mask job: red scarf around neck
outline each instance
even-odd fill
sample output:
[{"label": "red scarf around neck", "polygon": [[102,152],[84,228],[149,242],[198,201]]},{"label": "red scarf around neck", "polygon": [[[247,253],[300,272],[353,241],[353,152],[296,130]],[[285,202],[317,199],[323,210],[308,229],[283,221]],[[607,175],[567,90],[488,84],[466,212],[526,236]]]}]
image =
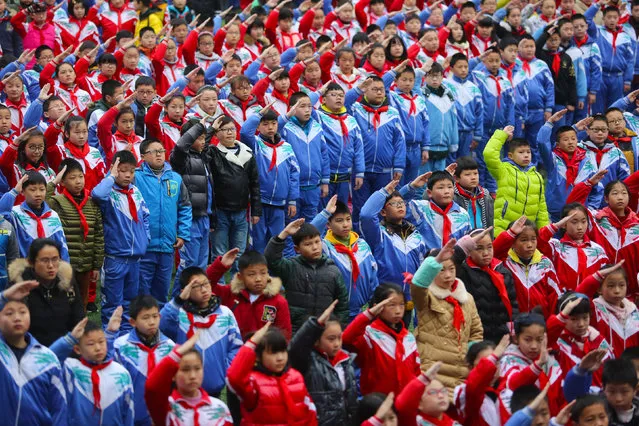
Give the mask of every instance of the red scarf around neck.
[{"label": "red scarf around neck", "polygon": [[[578,336],[571,332],[567,329],[564,329],[564,336],[566,341],[570,344],[571,348],[571,354],[579,358],[581,358],[592,351],[598,349],[600,344],[599,342],[591,341],[588,336]],[[578,347],[580,342],[582,344],[582,348]]]},{"label": "red scarf around neck", "polygon": [[488,74],[488,77],[494,81],[495,83],[497,95],[497,107],[500,108],[501,102],[501,92],[502,92],[500,83],[499,78],[491,74]]},{"label": "red scarf around neck", "polygon": [[[578,266],[576,270],[578,271],[578,275],[581,276],[583,272],[587,269],[587,255],[583,249],[590,246],[587,239],[588,238],[585,234],[583,243],[578,243],[573,240],[566,234],[561,238],[560,242],[568,246],[573,247],[577,249]],[[575,286],[578,284],[576,282]]]},{"label": "red scarf around neck", "polygon": [[37,227],[37,232],[38,238],[45,238],[46,236],[42,220],[48,218],[52,215],[52,210],[50,210],[44,213],[40,216],[38,216],[31,211],[29,210],[24,209],[24,211],[31,219],[36,221]]},{"label": "red scarf around neck", "polygon": [[276,143],[272,143],[262,139],[262,140],[266,146],[270,147],[272,150],[271,161],[269,165],[269,169],[267,170],[271,171],[277,164],[277,148],[283,145],[284,141],[282,140]]},{"label": "red scarf around neck", "polygon": [[362,104],[363,109],[369,113],[369,114],[373,114],[373,118],[372,123],[374,129],[377,130],[377,129],[381,122],[381,114],[388,111],[389,108],[388,105],[384,105],[377,108],[374,108],[364,104]]},{"label": "red scarf around neck", "polygon": [[409,116],[413,116],[417,113],[416,109],[416,105],[415,101],[418,97],[418,95],[411,95],[404,93],[399,93],[400,96],[404,99],[410,101]]},{"label": "red scarf around neck", "polygon": [[586,155],[586,151],[583,149],[578,147],[574,152],[571,158],[568,153],[556,147],[553,152],[560,158],[563,160],[566,166],[566,188],[568,188],[574,184],[579,172],[579,167],[582,161]]},{"label": "red scarf around neck", "polygon": [[83,162],[85,167],[85,173],[92,169],[91,168],[87,158],[86,158],[90,151],[90,147],[88,143],[86,143],[80,147],[76,145],[69,141],[64,144],[65,147],[75,159]]},{"label": "red scarf around neck", "polygon": [[616,148],[617,146],[618,148],[620,143],[631,143],[632,141],[632,137],[627,135],[617,137],[609,134],[608,136],[608,140],[615,144]]},{"label": "red scarf around neck", "polygon": [[441,420],[435,417],[430,416],[421,412],[420,411],[419,415],[422,419],[431,424],[434,426],[453,426],[454,424],[453,419],[448,416],[444,413]]},{"label": "red scarf around neck", "polygon": [[477,195],[473,195],[473,194],[462,187],[459,183],[455,183],[458,191],[461,196],[467,199],[471,202],[471,205],[473,217],[476,217],[477,213],[477,203],[479,199],[483,198],[483,191],[481,187],[478,187]]},{"label": "red scarf around neck", "polygon": [[134,342],[135,345],[141,350],[147,354],[147,376],[148,378],[151,372],[155,367],[156,365],[156,360],[154,352],[158,345],[157,344],[152,347],[149,347],[142,343]]},{"label": "red scarf around neck", "polygon": [[92,391],[94,402],[94,409],[101,410],[101,406],[100,403],[101,399],[100,388],[99,389],[100,382],[99,371],[104,369],[111,364],[112,360],[106,362],[101,364],[95,365],[88,362],[82,358],[80,358],[81,363],[86,367],[91,369],[91,373]]},{"label": "red scarf around neck", "polygon": [[342,133],[344,145],[346,145],[347,144],[349,132],[348,129],[346,122],[348,115],[346,114],[337,115],[337,114],[328,113],[327,115],[331,118],[338,121],[340,125]]},{"label": "red scarf around neck", "polygon": [[356,283],[359,277],[360,273],[359,266],[355,254],[358,250],[358,246],[356,242],[352,247],[348,247],[342,244],[334,244],[335,250],[339,253],[346,254],[349,258],[351,262],[351,271],[353,286],[354,290],[356,287]]},{"label": "red scarf around neck", "polygon": [[203,389],[200,389],[201,395],[201,400],[194,405],[192,405],[184,399],[184,397],[175,389],[172,396],[175,401],[182,407],[187,410],[192,410],[194,414],[193,417],[193,426],[202,426],[209,423],[200,424],[199,413],[199,408],[210,404],[207,395]]},{"label": "red scarf around neck", "polygon": [[469,256],[467,259],[467,264],[472,268],[477,268],[488,274],[493,284],[497,290],[499,297],[507,311],[510,319],[512,319],[512,305],[508,295],[503,274],[502,274],[494,269],[501,263],[497,259],[493,258],[489,266],[481,267],[476,264]]},{"label": "red scarf around neck", "polygon": [[589,41],[589,38],[587,34],[586,34],[583,39],[580,40],[575,37],[574,39],[577,47],[580,48]]},{"label": "red scarf around neck", "polygon": [[206,321],[202,322],[195,322],[194,316],[191,312],[187,312],[187,317],[189,321],[190,325],[189,329],[187,332],[187,339],[189,339],[194,335],[195,328],[202,329],[202,328],[207,329],[211,327],[215,323],[217,315],[216,314],[212,314],[207,317]]},{"label": "red scarf around neck", "polygon": [[119,188],[114,187],[113,189],[118,192],[122,194],[126,195],[129,209],[132,218],[137,224],[138,220],[138,215],[137,208],[135,202],[133,198],[134,189],[132,188],[125,189]]},{"label": "red scarf around neck", "polygon": [[89,232],[89,227],[87,221],[86,216],[83,211],[84,206],[85,206],[89,199],[89,194],[87,189],[84,189],[82,193],[83,197],[82,201],[78,204],[75,198],[68,192],[67,188],[63,188],[62,193],[68,200],[73,206],[76,210],[79,216],[80,221],[80,225],[83,233],[83,239],[86,240]]},{"label": "red scarf around neck", "polygon": [[441,236],[442,240],[442,246],[444,246],[450,239],[451,234],[452,230],[452,224],[448,214],[453,205],[452,201],[443,211],[436,203],[431,201],[430,204],[432,210],[436,213],[442,216],[443,220],[443,227]]},{"label": "red scarf around neck", "polygon": [[[451,295],[449,295],[442,300],[444,300],[453,306],[453,328],[457,331],[458,337],[458,342],[461,343],[461,328],[464,323],[465,325],[465,320],[462,308],[458,300]],[[457,288],[459,282],[460,281],[456,280],[451,289],[451,293],[454,293]]]},{"label": "red scarf around neck", "polygon": [[557,77],[559,73],[561,65],[561,56],[562,52],[558,51],[554,52],[549,51],[548,54],[552,56],[552,61],[551,68],[554,76]]}]

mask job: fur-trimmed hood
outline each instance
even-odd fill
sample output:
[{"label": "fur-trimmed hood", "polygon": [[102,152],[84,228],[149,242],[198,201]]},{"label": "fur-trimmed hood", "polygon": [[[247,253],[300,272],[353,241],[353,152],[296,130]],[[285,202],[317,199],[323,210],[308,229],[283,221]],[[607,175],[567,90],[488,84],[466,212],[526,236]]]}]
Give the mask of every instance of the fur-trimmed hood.
[{"label": "fur-trimmed hood", "polygon": [[[282,282],[280,278],[274,277],[269,276],[267,284],[263,292],[264,296],[268,297],[272,297],[278,295],[282,287]],[[240,293],[247,288],[244,283],[239,279],[237,273],[233,278],[230,284],[231,288],[231,292],[236,295]]]},{"label": "fur-trimmed hood", "polygon": [[429,288],[429,292],[438,299],[444,299],[450,295],[460,303],[463,304],[467,302],[469,298],[468,293],[463,282],[459,279],[457,279],[453,285],[455,291],[446,290],[432,283]]},{"label": "fur-trimmed hood", "polygon": [[[9,281],[13,283],[33,279],[37,279],[34,270],[28,263],[27,259],[22,258],[14,260],[9,266],[8,271]],[[58,268],[57,278],[58,280],[57,285],[60,290],[68,293],[74,291],[72,279],[73,277],[73,271],[71,266],[68,262],[60,261]]]}]

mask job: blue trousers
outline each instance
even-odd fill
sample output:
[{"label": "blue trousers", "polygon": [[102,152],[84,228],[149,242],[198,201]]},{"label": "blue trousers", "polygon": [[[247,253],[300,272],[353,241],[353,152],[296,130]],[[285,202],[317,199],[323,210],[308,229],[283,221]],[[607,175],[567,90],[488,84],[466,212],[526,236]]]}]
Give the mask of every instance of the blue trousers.
[{"label": "blue trousers", "polygon": [[353,211],[352,219],[353,221],[353,229],[359,230],[359,215],[362,207],[371,194],[387,185],[392,179],[392,172],[378,173],[366,172],[364,177],[363,186],[357,191],[353,191],[352,197]]},{"label": "blue trousers", "polygon": [[101,293],[102,298],[101,317],[103,327],[106,328],[110,318],[117,307],[122,305],[123,313],[120,334],[126,334],[132,328],[129,322],[129,309],[130,303],[138,294],[140,274],[140,258],[116,257],[106,255],[104,259],[102,270],[103,283]]},{"label": "blue trousers", "polygon": [[262,204],[262,208],[263,214],[259,222],[253,226],[251,234],[253,241],[253,249],[261,253],[263,253],[267,243],[271,237],[276,236],[285,228],[285,218],[287,210],[287,206],[282,206],[280,207],[266,204]]},{"label": "blue trousers", "polygon": [[602,78],[600,90],[597,95],[596,101],[594,105],[594,110],[598,112],[603,112],[613,103],[624,95],[623,88],[624,82],[623,73],[610,73],[603,71],[602,74]]},{"label": "blue trousers", "polygon": [[140,266],[139,295],[152,295],[158,302],[161,307],[167,302],[167,297],[169,290],[175,257],[173,253],[148,252],[140,259]]},{"label": "blue trousers", "polygon": [[470,148],[473,140],[473,136],[472,132],[466,131],[459,131],[459,147],[457,153],[457,158],[471,155],[471,150]]},{"label": "blue trousers", "polygon": [[[324,208],[333,195],[337,194],[338,200],[346,204],[348,204],[349,199],[351,195],[351,181],[347,181],[349,182],[330,183],[328,196],[321,199],[321,207]],[[353,185],[354,183],[354,177],[353,179]]]},{"label": "blue trousers", "polygon": [[[246,210],[237,211],[233,211],[218,209],[216,213],[217,215],[217,221],[213,237],[213,252],[214,256],[221,256],[232,248],[240,248],[238,258],[243,254],[246,248],[249,227]],[[233,274],[237,271],[237,261],[231,268],[230,272]]]},{"label": "blue trousers", "polygon": [[544,124],[544,110],[529,110],[528,116],[525,125],[525,133],[524,137],[529,143],[531,147],[532,157],[532,164],[536,166],[540,159],[537,142],[537,136],[541,128]]},{"label": "blue trousers", "polygon": [[406,164],[403,175],[401,180],[400,185],[403,186],[412,182],[419,174],[419,170],[421,166],[421,148],[420,143],[414,142],[406,145]]},{"label": "blue trousers", "polygon": [[496,193],[497,187],[496,181],[488,171],[484,158],[483,152],[485,148],[488,141],[494,132],[494,128],[493,130],[485,133],[482,139],[479,143],[477,148],[475,151],[475,155],[474,157],[478,164],[479,168],[478,168],[481,187],[482,186],[485,188],[491,193]]},{"label": "blue trousers", "polygon": [[179,279],[184,268],[192,266],[198,266],[204,270],[207,266],[210,248],[209,249],[210,220],[208,215],[200,217],[193,218],[191,229],[191,240],[186,242],[180,250],[180,262],[175,277],[175,282],[172,293],[173,297],[179,295],[180,291]]}]

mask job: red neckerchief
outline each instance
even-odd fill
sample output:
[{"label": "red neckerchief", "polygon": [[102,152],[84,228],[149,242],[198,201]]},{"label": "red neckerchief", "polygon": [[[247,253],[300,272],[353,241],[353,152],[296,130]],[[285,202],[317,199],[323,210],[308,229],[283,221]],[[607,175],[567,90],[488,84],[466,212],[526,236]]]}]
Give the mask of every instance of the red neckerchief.
[{"label": "red neckerchief", "polygon": [[608,134],[608,140],[614,143],[616,147],[619,147],[619,143],[628,143],[632,142],[632,137],[630,136],[624,136],[616,137],[612,135]]},{"label": "red neckerchief", "polygon": [[383,65],[381,70],[379,70],[373,67],[371,63],[367,60],[364,64],[362,68],[366,71],[371,74],[373,74],[381,78],[384,74],[387,69],[386,64]]},{"label": "red neckerchief", "polygon": [[272,149],[271,161],[269,167],[269,171],[271,171],[277,164],[277,148],[283,145],[284,141],[282,140],[276,143],[271,142],[267,141],[262,138],[262,140],[264,144]]},{"label": "red neckerchief", "polygon": [[208,329],[214,324],[216,320],[217,314],[212,314],[207,317],[206,321],[202,322],[195,322],[193,313],[187,312],[187,317],[189,321],[190,325],[189,329],[187,333],[187,339],[189,339],[193,336],[194,332],[194,328],[203,328]]},{"label": "red neckerchief", "polygon": [[40,216],[38,216],[29,210],[25,209],[24,208],[24,212],[32,219],[36,221],[37,227],[37,232],[38,238],[45,238],[46,236],[42,220],[43,219],[49,218],[52,214],[52,210],[50,210],[44,213]]},{"label": "red neckerchief", "polygon": [[185,97],[193,97],[197,96],[197,93],[194,91],[187,85],[183,91],[184,92],[182,92]]},{"label": "red neckerchief", "polygon": [[157,344],[152,347],[149,347],[142,343],[136,342],[132,342],[141,350],[147,353],[147,376],[148,378],[151,372],[155,367],[156,363],[155,354],[154,352],[158,345]]},{"label": "red neckerchief", "polygon": [[78,204],[73,196],[68,192],[67,188],[63,187],[62,191],[62,195],[66,197],[76,210],[79,216],[80,220],[80,224],[83,234],[83,239],[86,240],[89,232],[89,228],[86,217],[82,209],[85,206],[89,199],[89,193],[87,189],[84,189],[82,193],[83,197],[82,201]]},{"label": "red neckerchief", "polygon": [[521,60],[522,64],[522,68],[525,72],[527,76],[530,76],[531,74],[531,69],[530,64],[531,60],[526,60],[520,57],[518,58]]},{"label": "red neckerchief", "polygon": [[475,217],[477,213],[477,201],[483,197],[483,192],[482,188],[478,186],[477,195],[474,195],[470,192],[466,190],[458,183],[456,183],[456,188],[457,186],[458,191],[461,196],[470,200],[472,209],[473,217]]},{"label": "red neckerchief", "polygon": [[452,286],[450,292],[452,294],[442,299],[447,302],[453,306],[453,328],[457,331],[458,337],[458,342],[461,342],[461,328],[465,321],[464,314],[460,304],[458,300],[451,295],[456,291],[459,282],[457,279]]},{"label": "red neckerchief", "polygon": [[507,77],[509,81],[511,84],[512,86],[512,77],[514,68],[516,64],[515,62],[511,63],[513,64],[507,65],[503,63],[501,64],[501,68],[505,70],[507,73]]},{"label": "red neckerchief", "polygon": [[368,112],[369,114],[373,114],[373,119],[372,121],[373,127],[376,131],[378,129],[377,128],[381,122],[381,113],[387,112],[389,108],[388,105],[385,105],[375,108],[369,106],[364,104],[361,104],[364,110]]},{"label": "red neckerchief", "polygon": [[497,107],[500,108],[501,104],[501,86],[499,80],[499,78],[491,74],[488,74],[488,77],[493,80],[494,80],[496,86],[497,96]]},{"label": "red neckerchief", "polygon": [[271,91],[271,96],[276,99],[280,101],[286,105],[288,108],[290,95],[292,94],[290,89],[287,93],[286,96],[280,92],[276,90]]},{"label": "red neckerchief", "polygon": [[489,44],[493,41],[492,38],[493,37],[483,37],[478,34],[474,34],[476,38],[484,43],[484,47],[483,49],[484,51],[488,49]]},{"label": "red neckerchief", "polygon": [[229,98],[230,102],[234,104],[240,108],[243,114],[243,120],[246,121],[247,117],[247,113],[249,109],[249,107],[255,104],[256,103],[256,99],[254,95],[250,95],[248,99],[244,101],[239,100],[239,98],[233,97],[239,101],[239,106],[237,103],[233,102],[233,99]]},{"label": "red neckerchief", "polygon": [[418,95],[416,95],[412,96],[404,93],[399,93],[400,96],[404,99],[410,101],[409,116],[411,116],[416,115],[417,111],[416,110],[416,106],[415,101],[418,97]]},{"label": "red neckerchief", "polygon": [[18,124],[14,127],[17,131],[21,131],[23,127],[24,121],[24,115],[22,111],[22,107],[27,107],[27,102],[25,96],[23,92],[18,102],[14,102],[7,98],[5,101],[5,105],[11,109],[12,108],[16,110],[18,114]]},{"label": "red neckerchief", "polygon": [[552,52],[548,51],[548,54],[552,56],[552,63],[551,68],[553,73],[555,77],[557,77],[559,73],[561,65],[561,56],[562,52],[560,51]]},{"label": "red neckerchief", "polygon": [[607,206],[599,211],[596,216],[598,220],[604,217],[606,217],[611,225],[617,229],[620,233],[620,240],[622,244],[624,243],[627,230],[629,227],[639,224],[639,220],[636,214],[627,206],[625,210],[626,215],[621,219]]},{"label": "red neckerchief", "polygon": [[468,256],[467,261],[468,266],[479,269],[487,273],[498,292],[500,299],[507,311],[510,319],[512,319],[512,304],[508,296],[507,290],[505,286],[505,282],[503,274],[494,270],[501,262],[494,258],[491,261],[491,265],[484,267],[479,266]]},{"label": "red neckerchief", "polygon": [[[138,137],[133,130],[128,136],[118,130],[114,133],[115,140],[127,143],[125,144],[131,144],[133,148],[138,141]],[[134,148],[131,151],[135,158],[137,163],[140,161]],[[118,150],[114,145],[113,150]],[[88,147],[88,143],[84,145]],[[165,119],[166,122],[166,116]]]},{"label": "red neckerchief", "polygon": [[617,38],[621,31],[617,30],[613,31],[606,28],[606,32],[607,30],[612,36],[612,41],[613,55],[615,54],[616,50],[616,42]]},{"label": "red neckerchief", "polygon": [[621,16],[618,22],[619,26],[620,25],[626,24],[629,20],[630,16],[629,14],[624,14],[626,15]]},{"label": "red neckerchief", "polygon": [[349,133],[348,128],[346,122],[348,116],[346,113],[338,115],[337,114],[327,113],[328,116],[333,119],[339,121],[342,133],[344,144],[345,145],[346,145],[348,138]]},{"label": "red neckerchief", "polygon": [[604,154],[611,150],[614,146],[605,145],[601,148],[597,147],[597,145],[593,143],[594,147],[589,147],[589,149],[595,153],[596,157],[596,162],[598,167]]},{"label": "red neckerchief", "polygon": [[94,409],[101,410],[100,402],[101,398],[99,386],[100,382],[98,371],[102,370],[107,367],[111,364],[112,360],[110,360],[104,363],[96,365],[88,362],[82,358],[80,358],[81,363],[86,367],[91,369],[91,373],[92,391],[94,402]]},{"label": "red neckerchief", "polygon": [[339,363],[349,358],[348,354],[342,350],[340,350],[333,358],[329,358],[327,354],[325,353],[321,353],[329,362],[334,368],[338,363]]},{"label": "red neckerchief", "polygon": [[[594,350],[599,349],[599,343],[595,343],[595,341],[591,341],[588,335],[584,336],[578,336],[565,328],[562,334],[566,341],[570,344],[571,348],[571,354],[581,359],[587,354]],[[583,348],[579,347],[578,343],[582,343]]]},{"label": "red neckerchief", "polygon": [[339,73],[335,73],[334,76],[335,77],[343,83],[347,85],[349,89],[352,89],[353,85],[356,83],[359,78],[356,78],[352,81],[348,81],[348,80],[344,78],[343,74]]},{"label": "red neckerchief", "polygon": [[587,256],[583,248],[590,247],[590,241],[586,234],[584,235],[584,239],[582,243],[577,243],[566,234],[559,240],[562,244],[573,247],[577,249],[577,257],[578,261],[577,270],[578,272],[585,271],[587,267]]},{"label": "red neckerchief", "polygon": [[265,66],[267,65],[262,64],[259,69],[258,71],[260,71],[266,74],[267,76],[271,74],[272,72],[272,70],[267,67]]},{"label": "red neckerchief", "polygon": [[129,209],[132,219],[138,224],[138,214],[135,202],[133,198],[134,189],[132,188],[125,189],[113,187],[114,190],[122,194],[126,195]]},{"label": "red neckerchief", "polygon": [[571,159],[567,153],[557,148],[552,151],[563,160],[566,166],[566,189],[573,185],[577,177],[579,170],[579,166],[581,162],[586,156],[586,152],[584,149],[577,147]]},{"label": "red neckerchief", "polygon": [[419,412],[419,416],[420,416],[427,422],[435,426],[453,426],[454,424],[453,419],[448,416],[444,413],[441,420],[431,416],[425,414],[421,412]]},{"label": "red neckerchief", "polygon": [[348,247],[342,244],[334,244],[335,250],[339,253],[346,254],[349,258],[351,262],[351,276],[354,288],[356,288],[356,283],[359,277],[360,273],[359,266],[355,254],[358,250],[358,246],[356,242],[352,247]]},{"label": "red neckerchief", "polygon": [[371,323],[372,328],[377,329],[386,334],[395,341],[395,346],[394,359],[398,362],[394,362],[396,370],[395,375],[398,383],[407,383],[414,378],[413,370],[412,369],[408,372],[404,366],[403,362],[405,353],[404,340],[409,331],[401,322],[403,328],[398,332],[387,324],[382,320],[378,318]]},{"label": "red neckerchief", "polygon": [[452,231],[452,224],[448,214],[453,205],[452,201],[443,211],[439,206],[437,206],[434,202],[430,201],[430,206],[433,211],[438,214],[442,216],[443,220],[442,241],[442,247],[450,240],[450,236]]},{"label": "red neckerchief", "polygon": [[178,404],[184,408],[188,410],[193,410],[194,415],[193,420],[193,426],[200,426],[198,409],[211,403],[208,394],[202,389],[200,389],[201,396],[201,400],[197,404],[193,405],[187,402],[181,394],[175,389],[172,394],[173,400]]},{"label": "red neckerchief", "polygon": [[540,17],[540,19],[545,22],[547,23],[550,22],[551,18],[546,17],[546,16],[542,14],[538,16]]},{"label": "red neckerchief", "polygon": [[86,158],[90,151],[90,147],[88,143],[85,143],[81,148],[69,141],[68,140],[64,145],[65,147],[75,159],[83,162],[85,166],[85,172],[89,171],[91,168],[87,158]]},{"label": "red neckerchief", "polygon": [[58,88],[64,90],[68,93],[69,96],[71,101],[71,105],[69,105],[70,109],[76,107],[79,109],[78,100],[74,90],[76,90],[78,86],[76,85],[72,87],[71,87],[59,82],[59,84]]},{"label": "red neckerchief", "polygon": [[524,36],[522,35],[526,34],[526,30],[521,26],[515,29],[512,29],[511,33],[515,36]]},{"label": "red neckerchief", "polygon": [[584,38],[580,40],[575,37],[574,39],[577,46],[579,48],[585,44],[589,41],[589,38],[587,34],[586,34]]},{"label": "red neckerchief", "polygon": [[431,53],[425,49],[422,49],[426,56],[430,58],[435,62],[437,61],[437,57],[441,55],[440,54],[438,50],[435,51]]}]

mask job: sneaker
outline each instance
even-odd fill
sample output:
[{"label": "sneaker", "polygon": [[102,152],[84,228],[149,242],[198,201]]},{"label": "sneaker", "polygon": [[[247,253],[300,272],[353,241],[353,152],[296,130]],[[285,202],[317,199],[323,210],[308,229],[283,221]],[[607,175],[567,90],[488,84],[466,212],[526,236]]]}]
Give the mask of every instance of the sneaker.
[{"label": "sneaker", "polygon": [[95,303],[93,302],[89,302],[86,307],[86,311],[89,312],[93,313],[94,312],[98,312],[98,309]]}]

